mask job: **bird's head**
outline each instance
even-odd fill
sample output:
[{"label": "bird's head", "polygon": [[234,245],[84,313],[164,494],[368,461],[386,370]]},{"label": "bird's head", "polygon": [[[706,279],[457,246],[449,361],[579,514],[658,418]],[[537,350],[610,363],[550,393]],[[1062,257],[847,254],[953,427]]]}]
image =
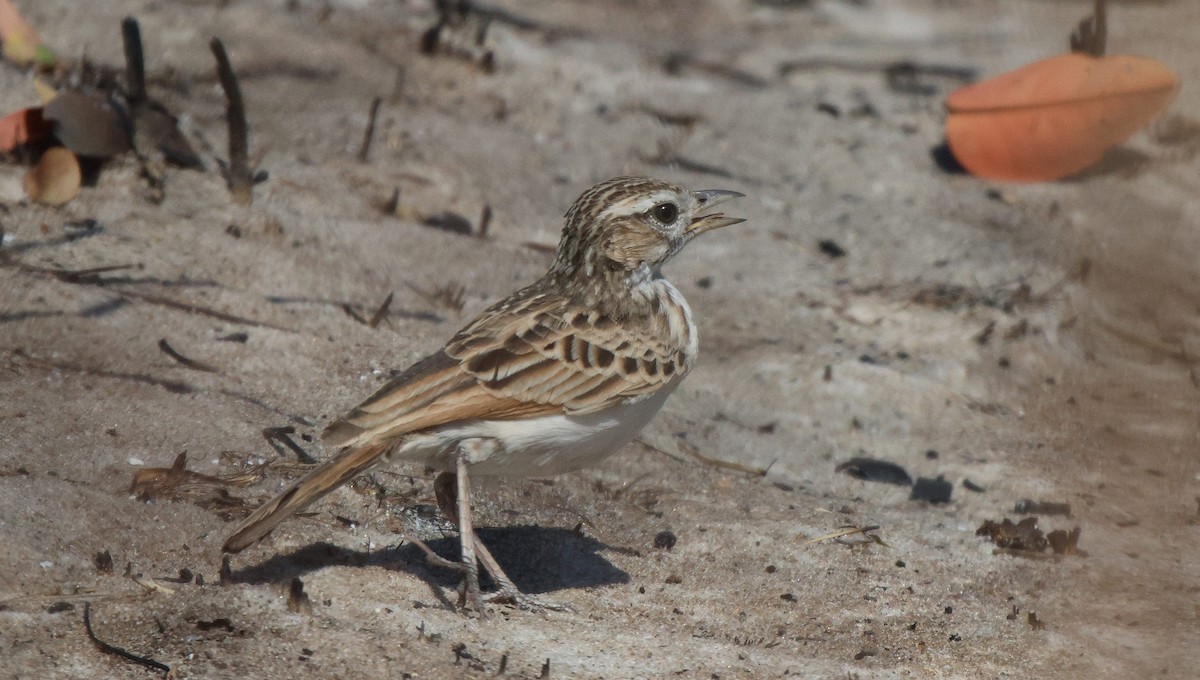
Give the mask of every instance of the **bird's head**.
[{"label": "bird's head", "polygon": [[725,190],[689,191],[678,185],[660,180],[642,177],[619,177],[597,184],[583,193],[568,210],[552,273],[581,275],[589,277],[614,273],[657,272],[659,268],[691,240],[702,233],[745,221],[709,211],[712,207],[743,194]]}]

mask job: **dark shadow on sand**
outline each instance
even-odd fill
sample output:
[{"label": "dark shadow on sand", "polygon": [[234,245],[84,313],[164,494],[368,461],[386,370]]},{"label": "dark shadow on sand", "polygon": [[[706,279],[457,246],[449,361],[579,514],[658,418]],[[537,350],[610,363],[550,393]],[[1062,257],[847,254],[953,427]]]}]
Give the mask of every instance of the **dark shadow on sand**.
[{"label": "dark shadow on sand", "polygon": [[[616,567],[598,553],[610,547],[595,539],[567,529],[530,526],[501,528],[480,528],[477,532],[506,573],[525,594],[538,594],[570,589],[630,583],[629,575]],[[396,546],[372,552],[351,550],[323,542],[309,545],[287,554],[274,555],[265,561],[237,569],[232,573],[231,582],[252,584],[281,583],[325,567],[340,566],[381,567],[408,571],[434,585],[453,588],[459,581],[459,575],[453,571],[428,565],[423,552],[405,540]],[[427,545],[442,557],[454,561],[459,559],[459,544],[457,536],[426,541]],[[491,585],[486,575],[481,575],[484,590]]]}]

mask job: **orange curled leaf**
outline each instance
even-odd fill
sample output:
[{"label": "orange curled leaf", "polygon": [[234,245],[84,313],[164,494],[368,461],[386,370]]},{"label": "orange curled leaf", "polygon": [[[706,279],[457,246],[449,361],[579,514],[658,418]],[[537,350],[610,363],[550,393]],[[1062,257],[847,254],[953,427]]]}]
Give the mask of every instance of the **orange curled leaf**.
[{"label": "orange curled leaf", "polygon": [[1167,66],[1153,59],[1120,55],[1098,58],[1081,54],[1069,54],[1043,60],[953,92],[947,98],[946,139],[956,159],[971,173],[988,179],[1027,182],[1055,180],[1077,172],[1101,160],[1106,150],[1122,142],[1157,116],[1171,102],[1179,87],[1179,79]]},{"label": "orange curled leaf", "polygon": [[34,107],[15,111],[0,119],[0,153],[6,153],[21,145],[31,141],[38,141],[50,135],[53,130],[53,125],[42,117],[42,111],[40,107]]}]

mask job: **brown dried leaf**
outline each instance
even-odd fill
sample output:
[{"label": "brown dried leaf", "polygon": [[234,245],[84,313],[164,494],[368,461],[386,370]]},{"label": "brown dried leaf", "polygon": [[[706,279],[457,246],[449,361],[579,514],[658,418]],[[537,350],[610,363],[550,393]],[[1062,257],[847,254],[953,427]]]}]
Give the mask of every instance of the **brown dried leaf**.
[{"label": "brown dried leaf", "polygon": [[1037,517],[1029,517],[1015,524],[1010,520],[1006,518],[1001,522],[985,521],[976,532],[976,536],[986,536],[994,543],[1001,548],[1022,551],[1029,551],[1039,553],[1045,551],[1049,544],[1043,532],[1037,527]]},{"label": "brown dried leaf", "polygon": [[187,500],[205,509],[218,511],[222,516],[239,516],[247,506],[247,500],[229,495],[227,487],[244,487],[257,483],[263,479],[264,473],[261,467],[234,475],[219,477],[187,470],[187,456],[185,452],[179,454],[170,468],[147,468],[134,473],[130,491],[140,500]]}]

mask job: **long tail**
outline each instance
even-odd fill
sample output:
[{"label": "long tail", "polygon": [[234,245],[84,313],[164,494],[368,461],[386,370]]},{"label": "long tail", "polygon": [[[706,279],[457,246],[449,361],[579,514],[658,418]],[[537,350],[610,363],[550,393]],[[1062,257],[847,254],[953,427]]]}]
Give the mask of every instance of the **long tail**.
[{"label": "long tail", "polygon": [[376,443],[344,451],[313,470],[276,497],[262,505],[243,521],[223,545],[224,552],[237,553],[265,536],[286,518],[300,511],[351,479],[372,467],[399,443],[395,439],[388,442]]}]

